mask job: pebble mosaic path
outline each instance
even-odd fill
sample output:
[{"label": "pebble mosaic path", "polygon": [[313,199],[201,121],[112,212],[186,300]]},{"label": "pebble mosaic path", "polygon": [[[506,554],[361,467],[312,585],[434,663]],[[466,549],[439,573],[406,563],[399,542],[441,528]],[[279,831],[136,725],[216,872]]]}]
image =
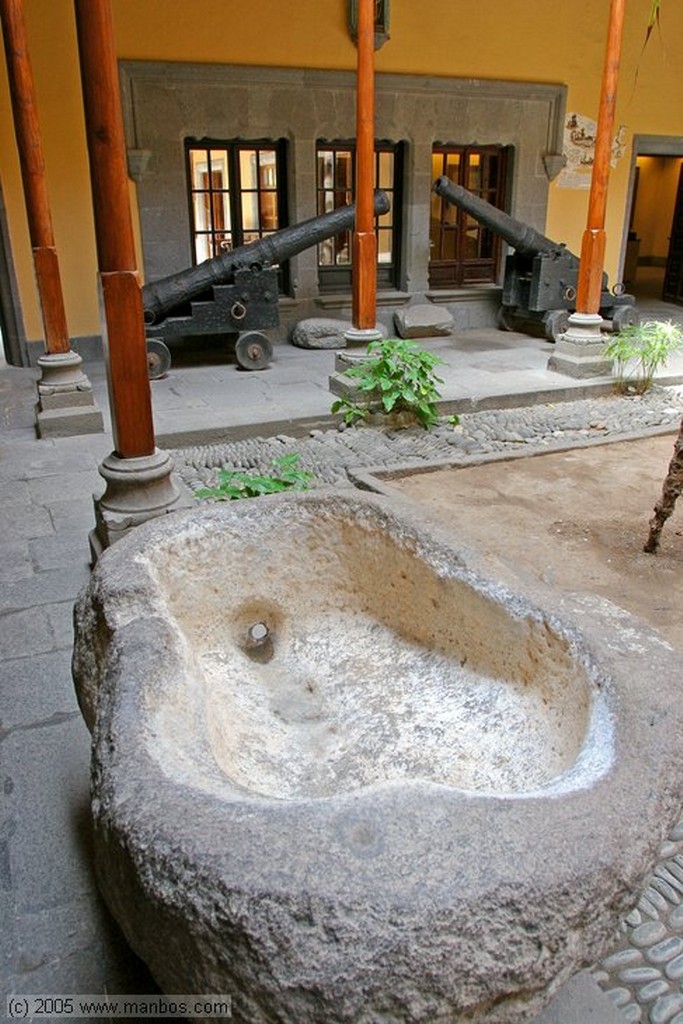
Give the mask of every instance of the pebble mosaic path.
[{"label": "pebble mosaic path", "polygon": [[[683,415],[683,386],[654,389],[642,396],[611,396],[504,410],[489,410],[462,415],[458,427],[443,423],[428,432],[419,427],[397,430],[357,428],[314,431],[305,439],[285,435],[178,449],[173,452],[177,473],[191,492],[201,487],[215,485],[217,471],[222,468],[246,470],[261,474],[272,471],[272,459],[291,452],[298,452],[300,468],[313,474],[312,486],[352,486],[348,471],[359,468],[401,466],[473,456],[577,446],[597,440],[642,436],[667,428],[676,429]],[[625,1022],[648,1024],[683,1024],[683,820],[679,822],[662,847],[656,869],[635,909],[623,923],[613,951],[593,968],[593,977],[614,1004]]]},{"label": "pebble mosaic path", "polygon": [[675,428],[683,415],[683,386],[655,388],[641,396],[619,397],[613,395],[576,401],[463,414],[456,428],[444,421],[429,432],[420,427],[396,430],[383,430],[361,427],[312,431],[308,438],[297,438],[282,434],[272,438],[250,438],[227,443],[180,448],[172,452],[178,474],[191,491],[216,483],[217,469],[228,468],[269,473],[274,458],[292,452],[298,452],[300,468],[314,474],[314,485],[342,485],[350,483],[348,473],[351,469],[405,465],[514,451],[536,451],[582,444],[592,440],[645,434],[664,428]]}]

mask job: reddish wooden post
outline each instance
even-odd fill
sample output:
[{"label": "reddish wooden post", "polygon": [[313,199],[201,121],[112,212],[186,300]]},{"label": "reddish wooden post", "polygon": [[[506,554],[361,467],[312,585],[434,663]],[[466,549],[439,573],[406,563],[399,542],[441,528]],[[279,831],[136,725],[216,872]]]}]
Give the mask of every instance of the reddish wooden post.
[{"label": "reddish wooden post", "polygon": [[599,312],[604,264],[605,240],[605,220],[617,91],[623,31],[625,0],[612,0],[611,4],[605,60],[602,81],[586,230],[583,235],[577,294],[577,312],[595,314]]},{"label": "reddish wooden post", "polygon": [[373,194],[374,190],[374,0],[358,0],[357,53],[356,156],[356,220],[352,246],[353,274],[353,297],[352,318],[355,332],[364,332],[354,340],[370,340],[381,335],[376,331],[377,243],[374,228]]},{"label": "reddish wooden post", "polygon": [[123,125],[111,11],[109,0],[76,0],[75,7],[91,179],[100,280],[107,334],[106,349],[115,450],[121,458],[146,456],[154,452],[155,446],[140,283],[138,275],[129,200]]},{"label": "reddish wooden post", "polygon": [[47,353],[66,353],[70,351],[70,340],[65,311],[47,189],[43,152],[36,106],[34,83],[29,56],[22,0],[0,0],[0,20],[2,24],[12,106],[35,271],[45,333]]},{"label": "reddish wooden post", "polygon": [[618,79],[623,31],[625,0],[611,0],[601,91],[586,229],[583,234],[578,279],[576,312],[570,315],[568,330],[555,346],[555,353],[548,361],[548,368],[576,378],[606,376],[611,373],[611,360],[606,357],[600,311],[606,235],[604,230]]},{"label": "reddish wooden post", "polygon": [[40,437],[100,432],[103,428],[102,415],[95,402],[90,382],[82,370],[82,358],[71,347],[52,223],[32,70],[29,56],[27,35],[23,12],[23,0],[0,0],[0,21],[2,25],[13,115],[38,294],[43,322],[46,352],[36,360],[42,374],[37,384],[36,428]]},{"label": "reddish wooden post", "polygon": [[139,523],[169,511],[178,505],[179,495],[172,478],[173,463],[167,453],[158,451],[155,446],[140,280],[138,276],[128,189],[125,143],[110,0],[75,0],[75,7],[101,290],[106,326],[105,348],[115,448],[98,469],[107,482],[105,494],[95,503],[97,527],[90,535],[93,557]]}]

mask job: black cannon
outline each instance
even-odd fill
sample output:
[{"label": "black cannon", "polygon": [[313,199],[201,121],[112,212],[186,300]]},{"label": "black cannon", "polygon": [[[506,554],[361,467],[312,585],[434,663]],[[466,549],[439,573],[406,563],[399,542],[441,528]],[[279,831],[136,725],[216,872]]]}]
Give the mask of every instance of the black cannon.
[{"label": "black cannon", "polygon": [[[440,176],[433,185],[434,191],[448,202],[465,211],[507,242],[514,250],[506,259],[502,301],[498,325],[507,330],[540,328],[548,340],[555,341],[568,330],[568,317],[576,308],[579,260],[564,244],[555,242],[533,228],[521,222],[455,183],[445,176]],[[612,330],[617,331],[628,324],[637,324],[640,320],[633,295],[609,292],[607,275],[603,274],[600,314],[603,318],[612,322]]]},{"label": "black cannon", "polygon": [[[227,334],[234,338],[235,358],[242,368],[252,370],[266,368],[272,355],[271,341],[263,331],[279,325],[278,265],[307,248],[353,227],[355,218],[355,206],[351,204],[298,224],[284,228],[256,241],[205,261],[198,265],[147,284],[141,289],[146,327],[149,374],[152,379],[162,376],[170,367],[171,356],[165,341],[183,336]],[[386,213],[391,206],[385,192],[377,191],[374,198],[374,210],[377,215]]]}]

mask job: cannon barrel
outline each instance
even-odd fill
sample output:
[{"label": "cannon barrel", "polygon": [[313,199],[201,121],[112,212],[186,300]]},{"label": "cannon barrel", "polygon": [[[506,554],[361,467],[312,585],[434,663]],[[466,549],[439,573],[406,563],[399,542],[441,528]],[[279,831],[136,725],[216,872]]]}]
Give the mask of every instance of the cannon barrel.
[{"label": "cannon barrel", "polygon": [[535,255],[540,253],[553,254],[567,253],[567,249],[563,244],[555,242],[542,234],[532,227],[516,219],[459,185],[453,182],[447,176],[441,176],[434,183],[433,190],[441,197],[470,214],[480,223],[488,227],[496,234],[503,238],[510,246],[523,255]]},{"label": "cannon barrel", "polygon": [[[200,264],[145,285],[142,290],[144,317],[146,324],[152,324],[162,319],[169,311],[217,285],[229,282],[237,269],[251,268],[258,272],[262,267],[275,265],[328,238],[353,228],[355,220],[355,204],[350,204],[324,214],[276,231],[272,234],[228,252],[206,260]],[[390,203],[387,194],[376,190],[374,197],[374,211],[377,216],[389,211]]]}]

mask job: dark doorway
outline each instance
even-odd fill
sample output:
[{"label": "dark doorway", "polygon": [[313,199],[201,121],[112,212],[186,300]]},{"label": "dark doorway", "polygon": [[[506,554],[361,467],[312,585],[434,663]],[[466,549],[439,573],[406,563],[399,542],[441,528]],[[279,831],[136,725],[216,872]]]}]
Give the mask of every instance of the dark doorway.
[{"label": "dark doorway", "polygon": [[676,198],[666,265],[662,298],[666,301],[683,305],[683,165],[681,165]]}]

